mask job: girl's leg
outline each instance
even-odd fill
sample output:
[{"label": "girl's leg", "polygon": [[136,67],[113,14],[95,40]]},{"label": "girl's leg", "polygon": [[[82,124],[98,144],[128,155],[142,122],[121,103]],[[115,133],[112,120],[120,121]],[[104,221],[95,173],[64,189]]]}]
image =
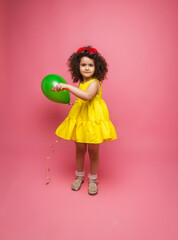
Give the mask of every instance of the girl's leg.
[{"label": "girl's leg", "polygon": [[87,147],[87,144],[83,143],[77,143],[76,141],[76,172],[75,170],[76,178],[75,180],[72,184],[72,190],[78,191],[81,187],[81,186],[84,181],[84,160]]},{"label": "girl's leg", "polygon": [[97,182],[97,173],[99,162],[99,144],[88,144],[88,150],[90,158],[90,172],[88,176],[89,178],[89,183],[88,192],[90,195],[94,195],[98,193]]},{"label": "girl's leg", "polygon": [[92,175],[96,175],[97,173],[99,162],[99,144],[88,144],[88,151],[90,159],[90,174]]},{"label": "girl's leg", "polygon": [[84,161],[85,155],[87,148],[87,144],[85,143],[81,143],[75,142],[76,144],[76,168],[77,172],[83,172],[84,170]]}]

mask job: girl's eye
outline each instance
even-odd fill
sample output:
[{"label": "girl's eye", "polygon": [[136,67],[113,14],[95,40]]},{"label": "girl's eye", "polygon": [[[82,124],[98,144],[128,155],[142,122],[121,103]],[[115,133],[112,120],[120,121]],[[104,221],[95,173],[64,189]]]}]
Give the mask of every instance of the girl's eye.
[{"label": "girl's eye", "polygon": [[[86,64],[81,64],[82,67],[86,66]],[[88,66],[92,67],[95,65],[91,64]]]}]

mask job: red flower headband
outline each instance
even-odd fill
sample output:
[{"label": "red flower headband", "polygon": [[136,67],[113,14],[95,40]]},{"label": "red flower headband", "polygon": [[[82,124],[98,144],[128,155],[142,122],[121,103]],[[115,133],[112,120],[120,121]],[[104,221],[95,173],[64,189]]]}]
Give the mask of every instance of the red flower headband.
[{"label": "red flower headband", "polygon": [[97,53],[97,49],[93,48],[89,47],[91,48],[81,47],[83,48],[79,48],[77,52],[77,53],[81,53],[85,51],[86,49],[91,55],[92,53],[92,55]]}]

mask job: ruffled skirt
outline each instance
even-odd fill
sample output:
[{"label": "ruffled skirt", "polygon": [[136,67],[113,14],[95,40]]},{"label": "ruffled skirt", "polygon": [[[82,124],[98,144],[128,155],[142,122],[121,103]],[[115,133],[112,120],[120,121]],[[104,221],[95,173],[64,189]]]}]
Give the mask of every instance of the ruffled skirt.
[{"label": "ruffled skirt", "polygon": [[103,141],[107,142],[118,138],[114,127],[109,117],[109,113],[107,107],[103,99],[93,101],[95,102],[86,101],[79,99],[81,100],[77,100],[71,109],[67,118],[60,124],[55,133],[61,138],[68,140],[73,140],[77,142],[98,144],[103,142]]}]

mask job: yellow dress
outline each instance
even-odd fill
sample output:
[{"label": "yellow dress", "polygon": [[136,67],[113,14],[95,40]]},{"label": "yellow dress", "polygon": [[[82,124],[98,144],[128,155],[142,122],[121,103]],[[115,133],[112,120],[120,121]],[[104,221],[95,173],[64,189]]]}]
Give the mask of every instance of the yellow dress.
[{"label": "yellow dress", "polygon": [[117,139],[117,135],[114,127],[110,120],[109,113],[106,105],[102,97],[102,85],[100,81],[96,79],[92,79],[85,83],[79,83],[79,89],[86,90],[92,81],[98,81],[100,84],[100,90],[98,94],[92,99],[88,101],[77,98],[66,119],[60,124],[55,133],[61,138],[69,140],[73,140],[77,142],[98,144],[104,141],[106,142],[112,140]]}]

